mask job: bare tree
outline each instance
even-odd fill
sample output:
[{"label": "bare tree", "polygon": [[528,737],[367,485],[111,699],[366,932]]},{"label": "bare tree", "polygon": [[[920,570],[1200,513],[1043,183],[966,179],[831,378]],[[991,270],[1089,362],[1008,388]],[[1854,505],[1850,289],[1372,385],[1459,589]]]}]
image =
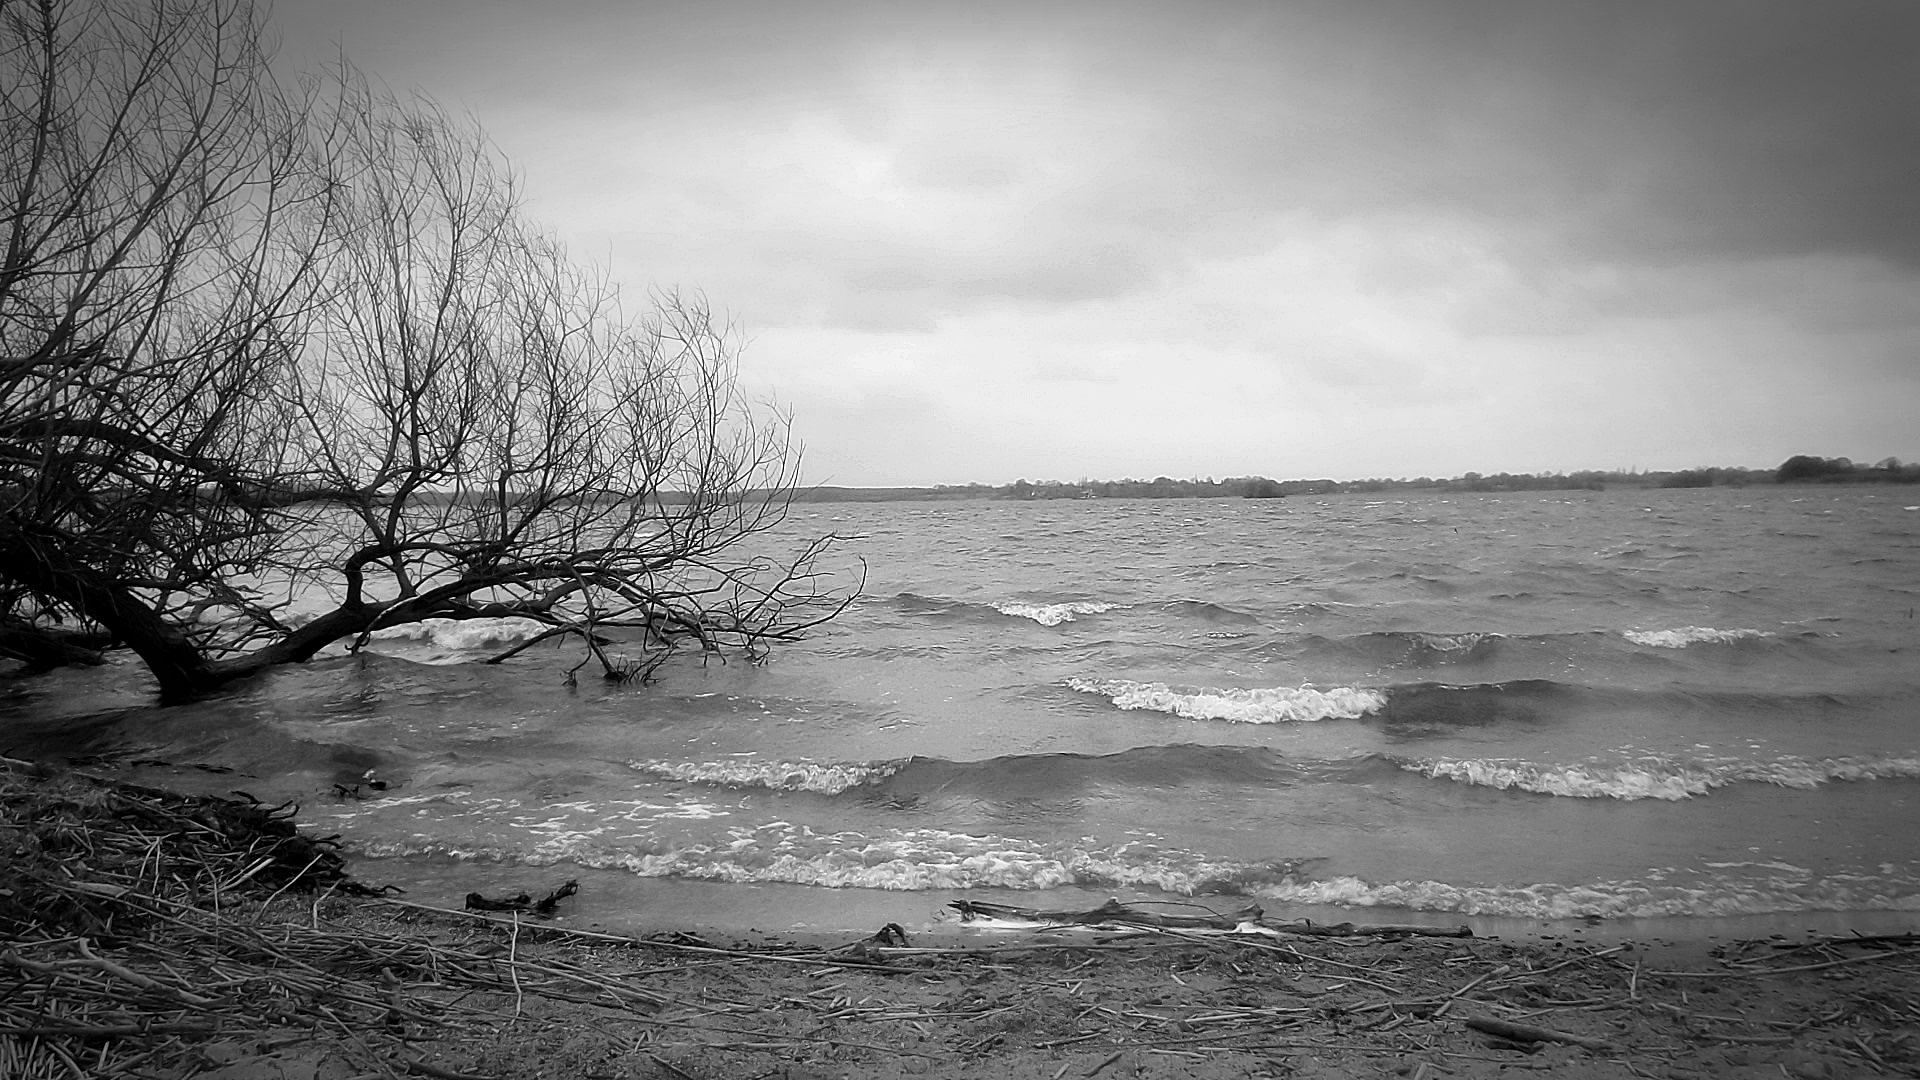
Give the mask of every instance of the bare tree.
[{"label": "bare tree", "polygon": [[[3,0],[6,152],[0,177],[8,246],[0,272],[0,587],[16,655],[52,663],[46,630],[65,621],[137,651],[169,697],[194,696],[272,664],[306,660],[328,645],[418,620],[523,617],[579,639],[610,676],[645,675],[679,644],[758,651],[839,612],[849,595],[821,590],[813,566],[825,539],[776,559],[758,539],[782,520],[793,496],[798,455],[786,417],[743,400],[735,385],[736,340],[698,298],[661,294],[638,319],[624,314],[615,291],[524,220],[512,175],[479,130],[421,99],[394,100],[346,69],[289,96],[268,77],[257,17],[245,0],[154,0],[136,15],[53,1]],[[609,653],[616,641],[639,649],[638,658]]]},{"label": "bare tree", "polygon": [[134,647],[157,669],[198,667],[201,650],[176,614],[181,597],[220,587],[222,576],[272,542],[272,526],[239,497],[278,466],[279,386],[293,353],[287,325],[302,306],[314,247],[291,223],[294,208],[325,193],[312,182],[298,102],[281,93],[269,76],[251,9],[241,0],[92,5],[71,0],[8,0],[0,5],[0,447],[0,576],[9,639],[39,660],[33,632],[60,618],[102,628],[105,637]]}]

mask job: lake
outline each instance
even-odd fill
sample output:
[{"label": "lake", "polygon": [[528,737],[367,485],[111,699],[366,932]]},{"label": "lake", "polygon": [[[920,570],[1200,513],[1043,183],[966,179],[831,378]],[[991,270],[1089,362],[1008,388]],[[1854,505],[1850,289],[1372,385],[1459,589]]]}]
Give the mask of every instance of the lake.
[{"label": "lake", "polygon": [[1856,923],[1920,910],[1920,493],[1907,488],[1753,488],[1222,500],[960,501],[798,505],[787,533],[853,535],[835,558],[846,582],[866,563],[864,595],[838,620],[760,663],[679,658],[649,687],[565,681],[578,650],[540,646],[499,667],[471,663],[524,634],[515,623],[424,625],[384,634],[371,651],[274,673],[220,700],[167,710],[148,704],[136,665],[16,680],[0,703],[15,755],[51,745],[41,732],[86,715],[85,736],[67,743],[142,781],[300,801],[310,826],[342,837],[364,880],[396,882],[427,903],[582,879],[577,918],[624,929],[676,924],[780,930],[938,924],[945,901],[961,896],[1039,907],[1089,906],[1107,897],[1380,921],[1692,920],[1745,915]]}]

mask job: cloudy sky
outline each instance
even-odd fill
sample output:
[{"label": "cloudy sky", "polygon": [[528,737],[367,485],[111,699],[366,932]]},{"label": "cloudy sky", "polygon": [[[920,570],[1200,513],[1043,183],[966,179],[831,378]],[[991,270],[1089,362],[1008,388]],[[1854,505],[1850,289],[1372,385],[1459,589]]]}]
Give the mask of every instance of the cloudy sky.
[{"label": "cloudy sky", "polygon": [[1242,2],[643,0],[278,0],[283,59],[315,63],[337,47],[393,89],[419,89],[477,118],[525,176],[532,215],[635,292],[660,285],[702,289],[746,331],[743,381],[795,413],[811,482],[867,486],[1140,476],[1366,477],[1778,463],[1793,454],[1920,458],[1920,2],[1896,0],[1246,0]]}]

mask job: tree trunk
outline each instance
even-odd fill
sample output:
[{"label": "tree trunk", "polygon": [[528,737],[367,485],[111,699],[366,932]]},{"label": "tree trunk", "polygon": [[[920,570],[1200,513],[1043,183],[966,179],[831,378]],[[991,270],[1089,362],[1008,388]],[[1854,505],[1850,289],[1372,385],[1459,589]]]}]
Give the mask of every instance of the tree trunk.
[{"label": "tree trunk", "polygon": [[304,663],[328,645],[344,638],[355,637],[373,625],[385,605],[346,604],[310,622],[275,641],[243,655],[210,663],[210,674],[219,682],[228,682],[281,664]]},{"label": "tree trunk", "polygon": [[14,522],[0,519],[0,559],[7,563],[9,579],[33,591],[56,600],[100,626],[139,655],[157,681],[162,699],[168,701],[186,700],[211,690],[231,678],[218,673],[200,649],[148,604],[124,586],[67,555],[56,541],[31,537]]}]

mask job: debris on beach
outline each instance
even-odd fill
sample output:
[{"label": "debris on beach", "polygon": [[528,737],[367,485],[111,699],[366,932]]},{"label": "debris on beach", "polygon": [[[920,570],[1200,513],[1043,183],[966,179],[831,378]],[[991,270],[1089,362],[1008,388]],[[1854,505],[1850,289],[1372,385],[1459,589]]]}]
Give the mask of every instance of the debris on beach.
[{"label": "debris on beach", "polygon": [[464,899],[464,909],[468,911],[487,912],[517,912],[530,910],[532,903],[530,894],[523,892],[511,897],[499,898],[490,898],[478,892],[469,892]]},{"label": "debris on beach", "polygon": [[[1920,1073],[1920,938],[1907,933],[1727,942],[1681,962],[1633,943],[1505,942],[1439,927],[1318,925],[1270,918],[1255,906],[1227,912],[1114,900],[1093,909],[1063,912],[963,901],[957,933],[910,936],[897,921],[849,944],[758,939],[729,946],[683,932],[636,937],[394,899],[352,880],[334,842],[301,835],[291,806],[251,798],[183,796],[0,759],[0,1072],[19,1080],[400,1076],[505,1080],[561,1076],[677,1080],[759,1077],[1007,1076],[1010,1080],[1390,1076],[1487,1080],[1522,1069],[1581,1080],[1779,1074],[1805,1079]],[[525,894],[499,901],[540,914],[579,890],[569,881],[537,901]]]},{"label": "debris on beach", "polygon": [[1473,937],[1473,931],[1465,925],[1439,926],[1420,924],[1314,924],[1310,920],[1270,921],[1257,903],[1225,915],[1208,911],[1198,914],[1170,913],[1122,904],[1116,897],[1088,910],[1044,910],[961,899],[949,903],[964,922],[985,921],[1009,927],[1092,927],[1208,931],[1275,936],[1279,934],[1332,937],[1346,936],[1423,937]]},{"label": "debris on beach", "polygon": [[473,912],[492,912],[531,913],[548,918],[554,914],[560,901],[577,894],[579,889],[577,880],[569,880],[537,901],[524,891],[512,897],[498,898],[489,898],[478,892],[469,892],[464,899],[464,909]]}]

